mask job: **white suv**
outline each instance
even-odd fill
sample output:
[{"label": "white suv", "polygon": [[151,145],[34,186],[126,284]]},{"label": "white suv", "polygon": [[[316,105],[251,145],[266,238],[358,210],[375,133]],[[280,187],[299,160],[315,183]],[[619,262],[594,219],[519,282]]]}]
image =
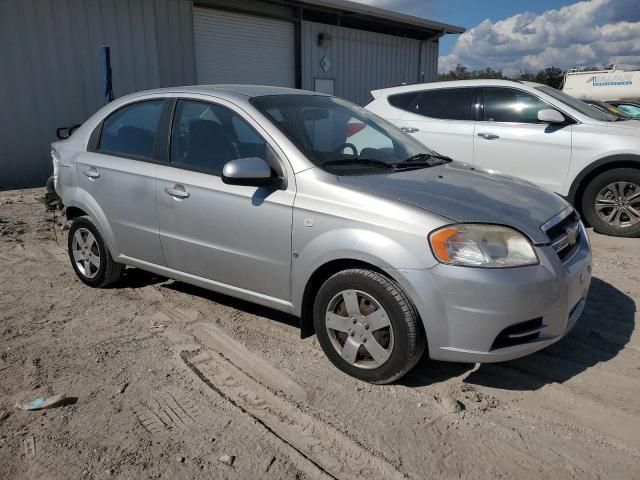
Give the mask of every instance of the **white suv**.
[{"label": "white suv", "polygon": [[407,85],[372,91],[374,100],[365,107],[400,127],[427,146],[453,158],[485,169],[499,171],[525,179],[568,198],[579,210],[596,231],[617,236],[640,237],[640,121],[616,118],[551,87],[535,83],[500,80],[469,80]]}]

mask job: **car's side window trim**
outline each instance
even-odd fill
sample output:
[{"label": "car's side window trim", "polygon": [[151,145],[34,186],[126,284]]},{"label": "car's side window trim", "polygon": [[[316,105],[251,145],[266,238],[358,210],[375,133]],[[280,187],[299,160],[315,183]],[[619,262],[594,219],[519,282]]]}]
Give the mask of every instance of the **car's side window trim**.
[{"label": "car's side window trim", "polygon": [[168,126],[164,151],[167,156],[167,164],[172,167],[194,172],[201,173],[221,178],[221,174],[214,170],[175,162],[171,158],[171,143],[175,126],[175,119],[179,102],[184,101],[207,104],[213,105],[228,110],[242,119],[249,128],[263,141],[265,145],[271,152],[274,158],[274,163],[264,158],[282,181],[286,181],[286,170],[280,157],[276,151],[262,134],[254,128],[241,112],[213,100],[187,97],[178,97],[173,99],[170,109],[170,116],[167,122]]},{"label": "car's side window trim", "polygon": [[[111,112],[104,118],[100,122],[94,129],[87,145],[87,152],[100,154],[122,158],[156,164],[167,164],[166,155],[163,155],[163,146],[165,142],[164,135],[171,99],[167,97],[155,97],[153,98],[147,98],[124,104]],[[150,101],[162,101],[161,113],[158,122],[157,133],[154,140],[154,144],[152,150],[152,158],[119,152],[113,152],[106,150],[100,150],[99,148],[105,121],[113,115],[123,109],[138,104]]]},{"label": "car's side window trim", "polygon": [[503,89],[510,89],[525,94],[529,95],[544,103],[551,109],[557,110],[559,112],[565,117],[567,123],[559,125],[571,125],[579,123],[576,119],[565,111],[532,92],[511,86],[484,86],[479,88],[480,92],[478,97],[480,100],[479,110],[477,118],[479,122],[497,123],[511,125],[549,125],[542,122],[510,122],[492,121],[484,119],[485,101],[484,91],[488,89],[502,88]]}]

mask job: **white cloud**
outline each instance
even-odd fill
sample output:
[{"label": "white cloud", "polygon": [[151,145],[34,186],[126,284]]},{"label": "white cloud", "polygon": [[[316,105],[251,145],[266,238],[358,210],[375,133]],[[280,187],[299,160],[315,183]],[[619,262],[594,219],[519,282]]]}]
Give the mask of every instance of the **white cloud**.
[{"label": "white cloud", "polygon": [[447,71],[460,63],[472,69],[489,67],[502,70],[508,74],[522,70],[535,71],[551,66],[566,68],[574,66],[603,66],[615,64],[622,68],[635,69],[640,68],[640,0],[592,0],[579,2],[556,10],[548,10],[541,14],[526,13],[518,14],[496,22],[487,19],[459,36],[450,55],[439,58],[439,71]]}]

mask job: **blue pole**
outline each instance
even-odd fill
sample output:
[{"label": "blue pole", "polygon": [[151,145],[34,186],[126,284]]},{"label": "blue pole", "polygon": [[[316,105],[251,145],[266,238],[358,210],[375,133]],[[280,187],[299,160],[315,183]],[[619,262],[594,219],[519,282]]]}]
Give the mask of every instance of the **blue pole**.
[{"label": "blue pole", "polygon": [[106,46],[102,46],[101,49],[102,82],[103,92],[103,103],[106,104],[110,102],[114,99],[112,81],[112,74],[110,56],[110,47]]}]

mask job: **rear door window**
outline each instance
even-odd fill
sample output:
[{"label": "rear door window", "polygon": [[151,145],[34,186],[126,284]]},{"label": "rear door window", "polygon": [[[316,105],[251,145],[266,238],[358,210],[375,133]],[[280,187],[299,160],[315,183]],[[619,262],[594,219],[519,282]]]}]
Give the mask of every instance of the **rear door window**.
[{"label": "rear door window", "polygon": [[473,88],[447,88],[445,89],[435,89],[422,91],[417,101],[415,109],[415,113],[432,118],[451,120],[474,120],[473,105],[475,101],[476,90]]},{"label": "rear door window", "polygon": [[165,100],[160,99],[138,102],[119,109],[104,120],[97,150],[103,153],[119,156],[147,159],[152,159],[154,155],[154,148],[158,134],[161,116]]}]

